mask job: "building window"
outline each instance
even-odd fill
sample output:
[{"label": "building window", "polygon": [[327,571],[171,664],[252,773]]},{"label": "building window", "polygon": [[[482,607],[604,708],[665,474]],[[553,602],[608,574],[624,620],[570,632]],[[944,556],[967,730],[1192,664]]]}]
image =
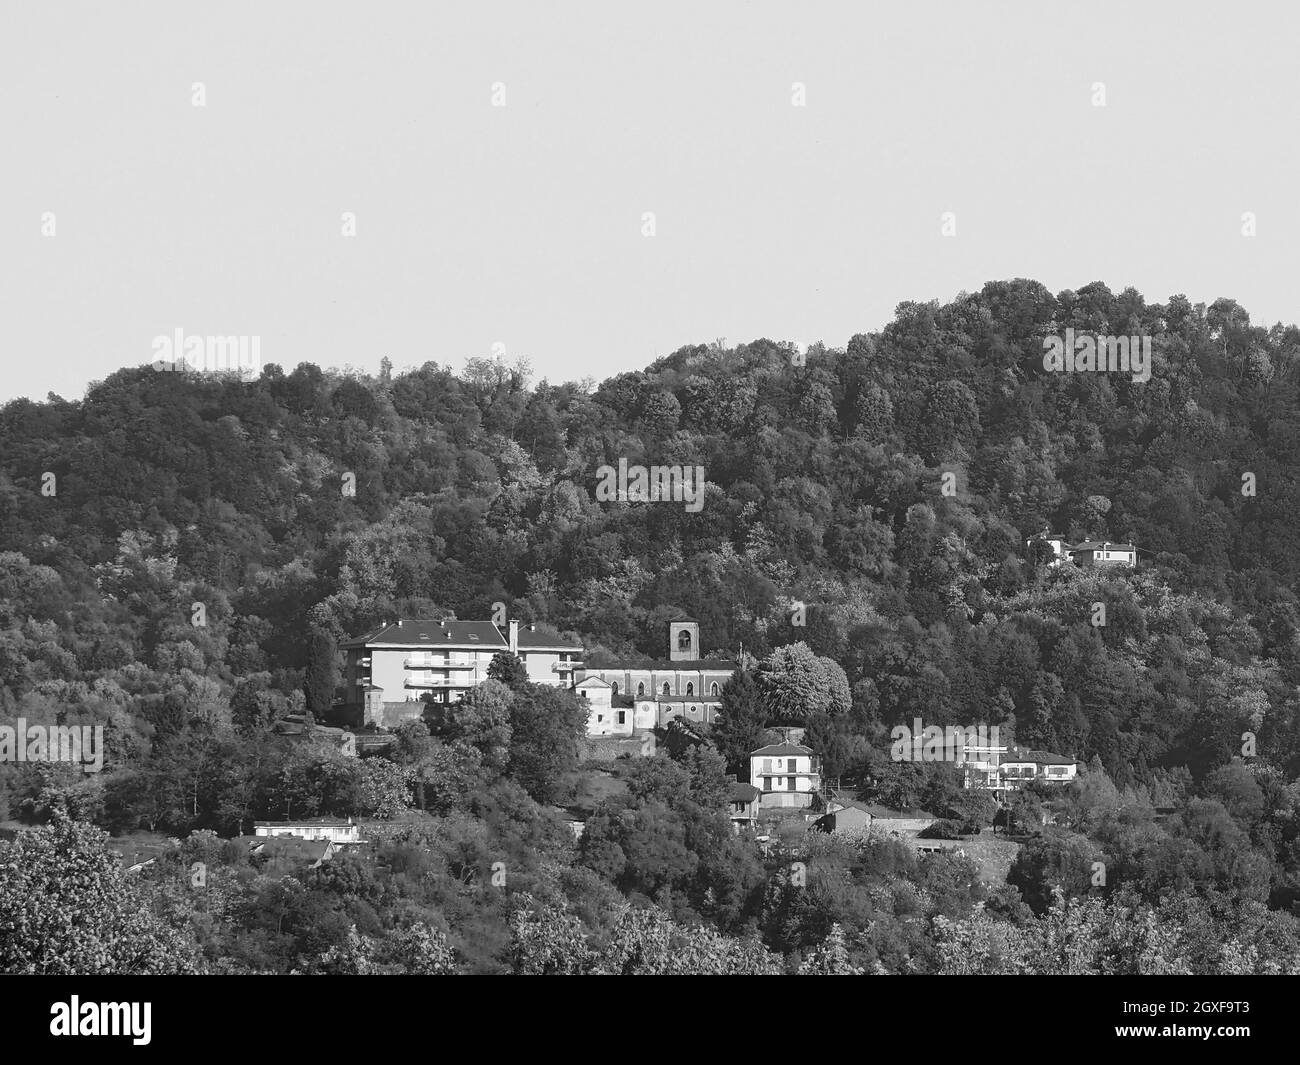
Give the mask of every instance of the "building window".
[{"label": "building window", "polygon": [[792,773],[796,771],[796,759],[792,757],[787,760],[787,767],[788,771]]},{"label": "building window", "polygon": [[662,689],[663,696],[667,696],[671,694],[671,691],[669,682],[664,682]]},{"label": "building window", "polygon": [[719,696],[719,686],[717,682],[713,682],[711,686],[710,691],[713,696]]},{"label": "building window", "polygon": [[645,686],[643,682],[638,684],[637,689],[637,696],[642,698],[645,694]]},{"label": "building window", "polygon": [[617,682],[613,682],[611,686],[612,690],[612,695],[617,697],[619,693],[619,686]]},{"label": "building window", "polygon": [[691,635],[689,630],[684,629],[678,632],[678,638],[677,642],[679,651],[689,651],[691,648]]},{"label": "building window", "polygon": [[626,723],[626,715],[625,711],[619,711],[617,715],[617,724],[622,725]]},{"label": "building window", "polygon": [[688,682],[686,686],[686,690],[685,692],[686,696],[690,697],[694,695],[694,686],[692,682]]}]

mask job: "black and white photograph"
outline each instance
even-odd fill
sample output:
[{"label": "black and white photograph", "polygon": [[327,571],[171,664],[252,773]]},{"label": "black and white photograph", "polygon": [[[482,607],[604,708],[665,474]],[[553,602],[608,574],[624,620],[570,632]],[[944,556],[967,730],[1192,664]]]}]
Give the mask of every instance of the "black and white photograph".
[{"label": "black and white photograph", "polygon": [[[1300,65],[1300,10],[1286,4],[666,0],[660,3],[7,0],[0,26],[0,972],[22,1019],[32,1044],[75,1054],[194,1047],[196,1021],[250,1024],[259,1048],[294,1048],[321,1024],[371,1049],[379,1002],[416,1017],[429,984],[293,981],[289,976],[873,976],[870,1012],[957,1053],[981,1019],[1030,1045],[1247,1044],[1286,1018],[1276,977],[1300,975]],[[1120,981],[928,981],[927,977],[1082,976]]]}]

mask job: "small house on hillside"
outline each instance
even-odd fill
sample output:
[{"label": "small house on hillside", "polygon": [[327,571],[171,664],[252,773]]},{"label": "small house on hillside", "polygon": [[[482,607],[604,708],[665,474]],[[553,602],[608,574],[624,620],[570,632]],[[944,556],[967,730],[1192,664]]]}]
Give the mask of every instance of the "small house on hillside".
[{"label": "small house on hillside", "polygon": [[579,682],[574,689],[578,697],[584,701],[588,709],[587,736],[628,735],[633,733],[633,715],[623,697],[615,697],[613,684],[597,676],[590,676]]},{"label": "small house on hillside", "polygon": [[1059,566],[1070,559],[1069,553],[1070,545],[1064,536],[1044,530],[1042,533],[1025,541],[1027,549],[1032,553],[1035,544],[1042,543],[1050,547],[1052,554],[1048,564],[1052,566]]},{"label": "small house on hillside", "polygon": [[739,832],[742,828],[751,827],[756,823],[759,800],[762,794],[761,790],[754,785],[733,780],[729,785],[730,818],[735,831]]},{"label": "small house on hillside", "polygon": [[1070,557],[1078,564],[1084,566],[1094,565],[1135,567],[1137,563],[1137,549],[1131,544],[1120,544],[1088,540],[1069,549]]},{"label": "small house on hillside", "polygon": [[311,841],[326,840],[337,845],[361,843],[360,826],[354,823],[351,818],[344,820],[329,818],[317,818],[280,822],[254,822],[254,837],[295,838]]},{"label": "small house on hillside", "polygon": [[821,759],[810,748],[793,743],[783,742],[762,747],[752,752],[750,757],[751,773],[750,783],[760,791],[760,805],[764,807],[806,807],[812,805],[814,797],[821,787]]}]

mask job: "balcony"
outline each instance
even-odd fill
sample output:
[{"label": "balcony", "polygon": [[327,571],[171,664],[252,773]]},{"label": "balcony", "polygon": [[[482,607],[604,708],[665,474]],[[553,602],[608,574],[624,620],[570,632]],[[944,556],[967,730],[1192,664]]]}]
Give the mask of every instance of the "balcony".
[{"label": "balcony", "polygon": [[408,678],[404,682],[405,688],[443,688],[447,687],[462,688],[469,688],[473,686],[470,682],[457,679],[443,677],[427,678]]},{"label": "balcony", "polygon": [[431,668],[442,669],[471,670],[476,667],[476,663],[472,661],[457,661],[446,658],[415,656],[406,658],[403,664],[406,669],[426,669]]},{"label": "balcony", "polygon": [[559,662],[552,665],[552,671],[557,673],[571,671],[578,668],[584,668],[584,664],[580,661],[571,661],[567,662]]}]

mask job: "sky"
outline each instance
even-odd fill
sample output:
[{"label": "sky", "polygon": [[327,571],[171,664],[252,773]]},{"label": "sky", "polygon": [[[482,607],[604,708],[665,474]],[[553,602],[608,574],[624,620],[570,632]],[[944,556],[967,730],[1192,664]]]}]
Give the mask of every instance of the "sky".
[{"label": "sky", "polygon": [[1277,3],[854,2],[477,3],[197,2],[67,3],[8,3],[0,51],[0,398],[82,397],[89,382],[157,359],[156,336],[258,336],[262,362],[376,369],[385,355],[399,369],[431,360],[460,369],[469,356],[527,357],[535,377],[557,382],[638,369],[686,344],[766,338],[835,346],[887,324],[900,301],[948,300],[998,278],[1033,277],[1055,292],[1100,280],[1117,292],[1132,285],[1149,300],[1235,298],[1259,325],[1300,319],[1300,143],[1294,135],[1300,95],[1300,6]]}]

